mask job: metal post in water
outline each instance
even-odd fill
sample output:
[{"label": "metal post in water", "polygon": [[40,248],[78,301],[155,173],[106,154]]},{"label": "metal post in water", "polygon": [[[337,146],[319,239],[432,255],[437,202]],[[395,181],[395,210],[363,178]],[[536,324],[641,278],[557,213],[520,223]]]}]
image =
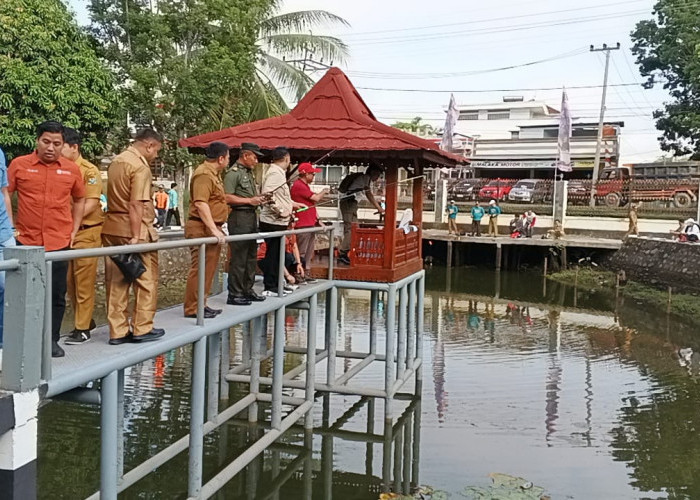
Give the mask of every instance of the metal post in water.
[{"label": "metal post in water", "polygon": [[125,400],[124,396],[125,382],[125,374],[124,369],[117,370],[117,464],[118,462],[117,473],[118,481],[121,482],[122,477],[124,474],[124,410]]},{"label": "metal post in water", "polygon": [[546,276],[547,276],[548,266],[548,258],[546,255],[544,258],[544,270],[543,275]]},{"label": "metal post in water", "polygon": [[[368,435],[374,434],[375,414],[375,398],[370,398],[368,402],[367,413],[367,425],[366,430]],[[373,462],[374,458],[373,447],[373,443],[368,440],[366,444],[366,451],[365,462],[366,476],[371,477],[373,474]]]},{"label": "metal post in water", "polygon": [[407,348],[406,344],[407,336],[407,305],[408,300],[407,285],[403,285],[399,291],[398,323],[397,340],[397,368],[396,366],[397,379],[402,379],[406,366],[406,361]]},{"label": "metal post in water", "polygon": [[667,310],[667,314],[670,314],[671,310],[672,298],[672,287],[669,286],[668,289],[668,293]]},{"label": "metal post in water", "polygon": [[272,391],[272,409],[271,424],[273,429],[280,430],[282,418],[282,396],[284,369],[285,320],[285,307],[283,305],[275,311],[275,319],[273,345],[273,354]]},{"label": "metal post in water", "polygon": [[337,315],[338,289],[332,286],[327,292],[327,308],[326,313],[328,317],[326,340],[326,344],[325,348],[328,352],[327,363],[326,383],[330,386],[334,385],[337,359],[336,354],[337,330]]},{"label": "metal post in water", "polygon": [[220,368],[221,346],[221,338],[219,334],[215,334],[208,337],[207,389],[207,421],[213,421],[218,414],[219,404],[219,398]]},{"label": "metal post in water", "polygon": [[420,435],[422,415],[421,400],[419,396],[416,400],[413,412],[414,412],[413,426],[412,439],[413,437],[412,446],[413,450],[412,455],[412,485],[417,487],[420,483],[419,473],[420,459]]},{"label": "metal post in water", "polygon": [[311,430],[307,429],[304,436],[304,446],[308,451],[304,463],[304,467],[303,486],[304,490],[303,495],[304,500],[312,500],[313,492],[313,434]]},{"label": "metal post in water", "polygon": [[502,252],[502,244],[497,242],[496,247],[496,253],[495,264],[496,270],[500,270],[501,268]]},{"label": "metal post in water", "polygon": [[370,312],[369,325],[370,345],[369,350],[370,354],[376,354],[377,346],[377,324],[378,296],[379,292],[376,290],[372,290],[370,293]]},{"label": "metal post in water", "polygon": [[415,364],[416,332],[416,281],[414,280],[407,286],[409,287],[408,294],[408,316],[407,339],[407,349],[406,356],[408,369],[412,369]]},{"label": "metal post in water", "polygon": [[190,420],[189,451],[188,482],[188,497],[197,497],[201,491],[202,483],[204,424],[205,388],[206,346],[206,337],[202,337],[193,344],[193,357],[191,373],[191,397]]},{"label": "metal post in water", "polygon": [[230,330],[226,329],[219,333],[221,338],[220,375],[220,392],[219,397],[223,400],[228,400],[229,396],[229,384],[225,377],[229,370],[230,364]]},{"label": "metal post in water", "polygon": [[[305,398],[312,403],[314,401],[316,354],[316,330],[318,302],[318,295],[314,294],[309,299],[308,323],[307,338],[306,369],[306,381]],[[313,411],[311,408],[306,414],[304,427],[308,430],[313,429]]]},{"label": "metal post in water", "polygon": [[199,248],[198,260],[197,279],[198,294],[197,301],[197,315],[196,324],[203,327],[204,323],[205,291],[205,268],[206,262],[205,258],[206,250],[206,245],[202,244]]},{"label": "metal post in water", "polygon": [[[424,275],[419,278],[417,288],[417,314],[416,337],[416,361],[422,360],[423,354],[424,315],[425,280],[425,276]],[[420,386],[422,379],[422,363],[416,371],[416,394],[420,396]]]},{"label": "metal post in water", "polygon": [[[249,393],[258,395],[260,389],[260,370],[261,348],[261,338],[266,338],[266,331],[263,327],[262,317],[258,317],[253,320],[250,336],[251,342],[251,357],[250,380]],[[258,403],[254,402],[249,406],[248,417],[248,422],[256,422],[258,419]]]},{"label": "metal post in water", "polygon": [[403,481],[403,493],[409,494],[411,490],[410,483],[410,476],[412,461],[412,449],[410,440],[412,432],[412,423],[413,415],[409,414],[403,425],[403,469],[402,473]]},{"label": "metal post in water", "polygon": [[117,372],[113,371],[101,379],[101,412],[100,416],[101,438],[100,463],[100,500],[117,500],[117,494],[118,471],[117,416],[118,382]]},{"label": "metal post in water", "polygon": [[395,368],[394,364],[395,354],[396,330],[396,284],[390,284],[387,295],[386,320],[385,362],[385,426],[391,426],[391,422],[393,418],[393,406],[392,402],[393,396],[393,387],[395,380]]},{"label": "metal post in water", "polygon": [[394,487],[393,490],[397,492],[401,492],[403,466],[403,461],[405,458],[403,455],[403,435],[402,426],[397,426],[396,435],[394,442],[394,453],[393,476],[393,483]]},{"label": "metal post in water", "polygon": [[447,258],[446,256],[447,263],[447,267],[450,268],[452,267],[453,259],[453,242],[448,240],[447,245]]},{"label": "metal post in water", "polygon": [[382,492],[389,492],[391,489],[391,473],[392,461],[393,431],[393,427],[390,422],[385,421],[384,428],[384,438],[382,450],[382,483],[381,488]]}]

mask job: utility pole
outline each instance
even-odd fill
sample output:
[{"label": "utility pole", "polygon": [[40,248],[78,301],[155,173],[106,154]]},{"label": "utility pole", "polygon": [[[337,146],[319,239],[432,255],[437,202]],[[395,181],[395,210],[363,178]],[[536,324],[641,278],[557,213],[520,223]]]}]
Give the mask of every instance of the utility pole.
[{"label": "utility pole", "polygon": [[610,51],[620,49],[620,43],[618,42],[615,47],[610,47],[604,44],[599,48],[595,48],[592,44],[590,47],[590,52],[605,52],[606,56],[601,104],[598,128],[596,147],[593,170],[593,175],[591,189],[590,206],[594,208],[595,204],[596,184],[598,180],[603,132],[605,107],[610,55]]}]

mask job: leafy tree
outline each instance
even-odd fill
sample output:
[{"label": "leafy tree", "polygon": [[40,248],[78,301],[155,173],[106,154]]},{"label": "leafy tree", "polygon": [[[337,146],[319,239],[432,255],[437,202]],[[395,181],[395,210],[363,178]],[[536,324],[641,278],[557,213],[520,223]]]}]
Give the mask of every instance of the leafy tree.
[{"label": "leafy tree", "polygon": [[100,47],[103,57],[110,62],[119,80],[133,128],[152,126],[164,134],[166,141],[163,156],[167,169],[180,169],[192,159],[177,146],[177,140],[186,136],[223,128],[245,121],[250,112],[251,104],[246,98],[254,84],[257,23],[270,9],[270,0],[131,0],[90,0],[89,10],[92,22],[90,30]]},{"label": "leafy tree", "polygon": [[108,132],[119,118],[121,106],[113,77],[98,58],[88,38],[80,31],[71,14],[59,0],[1,0],[0,5],[0,144],[10,157],[28,153],[34,148],[36,124],[47,119],[59,120],[82,131],[86,139],[83,147],[89,156],[101,152]]},{"label": "leafy tree", "polygon": [[426,136],[437,135],[437,129],[431,125],[423,122],[421,117],[414,117],[411,121],[405,122],[396,122],[391,125],[393,127],[416,135],[425,137]]},{"label": "leafy tree", "polygon": [[640,21],[631,35],[634,44],[632,50],[636,58],[641,75],[646,78],[645,87],[650,88],[660,83],[669,92],[674,101],[665,104],[662,110],[655,111],[656,126],[662,133],[660,140],[661,148],[676,155],[693,154],[695,158],[700,157],[700,32],[700,13],[696,2],[688,0],[659,0],[652,11],[657,19]]},{"label": "leafy tree", "polygon": [[292,63],[313,56],[329,63],[344,61],[349,52],[346,44],[336,37],[312,34],[312,30],[320,27],[337,26],[349,26],[348,22],[342,18],[324,10],[310,10],[280,14],[281,0],[274,0],[267,15],[257,25],[255,86],[252,91],[251,100],[253,104],[250,119],[254,120],[284,113],[289,111],[283,96],[287,95],[300,100],[315,82],[304,70],[303,63],[299,66]]}]

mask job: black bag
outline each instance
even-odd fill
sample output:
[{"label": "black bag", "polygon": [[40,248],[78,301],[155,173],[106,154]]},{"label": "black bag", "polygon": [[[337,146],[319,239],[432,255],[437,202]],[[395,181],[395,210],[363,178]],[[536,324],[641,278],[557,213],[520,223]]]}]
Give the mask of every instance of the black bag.
[{"label": "black bag", "polygon": [[[356,179],[360,176],[365,175],[360,172],[356,172],[348,175],[341,181],[338,187],[338,191],[342,194],[354,194],[348,192],[351,185],[354,181]],[[352,192],[356,192],[359,190],[355,190]]]},{"label": "black bag", "polygon": [[110,257],[123,274],[125,282],[132,283],[142,275],[146,270],[139,253],[134,253],[132,254],[122,254],[111,256]]}]

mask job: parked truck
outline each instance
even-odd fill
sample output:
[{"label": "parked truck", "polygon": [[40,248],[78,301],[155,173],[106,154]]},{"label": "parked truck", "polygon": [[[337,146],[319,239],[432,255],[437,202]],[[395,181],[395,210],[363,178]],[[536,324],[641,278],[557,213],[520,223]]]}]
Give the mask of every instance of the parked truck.
[{"label": "parked truck", "polygon": [[598,203],[611,207],[619,207],[630,202],[645,201],[656,201],[671,202],[675,208],[687,208],[697,201],[700,182],[700,162],[689,161],[685,162],[632,164],[626,166],[603,169],[599,180],[596,184],[596,199]]}]

